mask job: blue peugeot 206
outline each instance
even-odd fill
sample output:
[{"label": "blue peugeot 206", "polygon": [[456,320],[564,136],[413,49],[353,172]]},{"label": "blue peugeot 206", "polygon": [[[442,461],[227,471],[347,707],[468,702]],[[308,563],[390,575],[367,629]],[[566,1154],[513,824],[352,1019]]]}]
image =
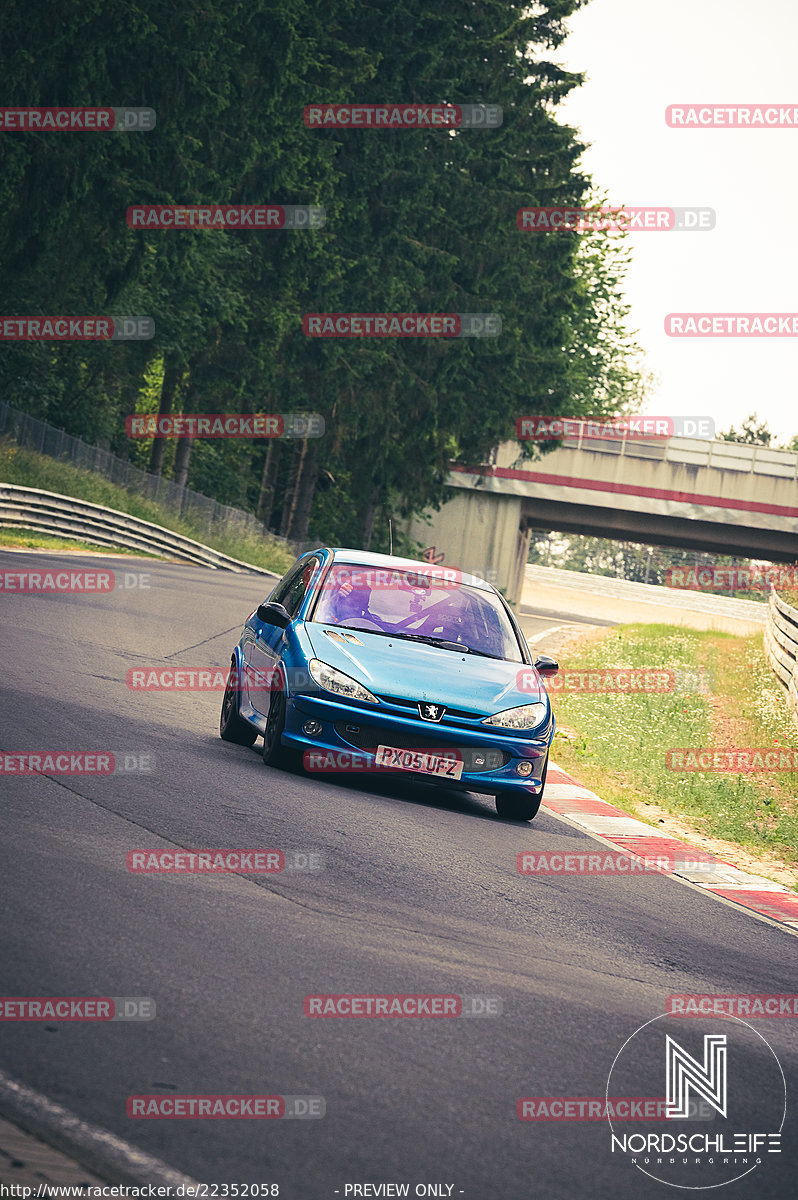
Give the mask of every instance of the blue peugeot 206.
[{"label": "blue peugeot 206", "polygon": [[301,760],[308,771],[360,771],[414,773],[428,782],[494,796],[498,815],[504,818],[529,821],[537,814],[542,800],[555,721],[543,679],[559,670],[555,660],[544,655],[533,659],[513,613],[499,592],[486,581],[455,569],[402,558],[345,549],[318,548],[303,555],[248,618],[233,654],[220,717],[220,734],[224,740],[250,746],[263,735],[263,762],[274,767]]}]

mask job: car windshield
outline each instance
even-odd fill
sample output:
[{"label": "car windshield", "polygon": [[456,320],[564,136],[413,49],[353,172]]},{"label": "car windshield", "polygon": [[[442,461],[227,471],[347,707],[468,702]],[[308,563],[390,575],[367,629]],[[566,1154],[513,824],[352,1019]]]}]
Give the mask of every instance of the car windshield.
[{"label": "car windshield", "polygon": [[435,642],[451,643],[452,650],[461,647],[474,653],[516,662],[523,661],[518,641],[506,612],[498,598],[489,592],[459,582],[460,572],[448,571],[448,577],[411,568],[378,568],[336,562],[328,574],[311,619],[316,622],[332,624],[409,639],[422,638]]}]

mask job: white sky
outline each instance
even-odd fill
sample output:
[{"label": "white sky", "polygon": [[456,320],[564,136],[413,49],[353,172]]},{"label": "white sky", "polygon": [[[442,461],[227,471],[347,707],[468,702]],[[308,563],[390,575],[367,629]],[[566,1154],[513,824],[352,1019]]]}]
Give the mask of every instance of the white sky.
[{"label": "white sky", "polygon": [[781,442],[798,434],[798,338],[674,338],[664,335],[663,321],[667,312],[798,312],[798,246],[792,210],[798,190],[798,128],[751,129],[670,129],[665,122],[666,106],[681,103],[788,103],[798,108],[798,0],[593,0],[569,19],[570,35],[555,57],[569,68],[586,72],[587,80],[557,109],[559,121],[576,126],[590,146],[581,163],[613,203],[635,206],[708,206],[716,210],[716,229],[703,232],[636,232],[629,235],[633,257],[626,284],[632,325],[646,354],[646,364],[659,380],[647,406],[649,414],[712,416],[719,431],[757,411]]}]

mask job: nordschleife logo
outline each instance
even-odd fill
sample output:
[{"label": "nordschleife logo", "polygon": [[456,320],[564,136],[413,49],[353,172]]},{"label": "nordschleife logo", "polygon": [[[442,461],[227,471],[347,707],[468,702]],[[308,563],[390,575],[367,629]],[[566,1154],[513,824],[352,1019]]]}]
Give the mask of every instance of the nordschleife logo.
[{"label": "nordschleife logo", "polygon": [[615,1056],[607,1080],[606,1094],[665,1099],[664,1117],[638,1123],[632,1133],[608,1114],[610,1133],[609,1151],[613,1157],[626,1158],[630,1164],[651,1178],[680,1189],[702,1190],[720,1187],[756,1171],[780,1170],[781,1132],[786,1116],[786,1087],[783,1069],[768,1042],[749,1023],[732,1016],[710,1018],[685,1032],[685,1022],[666,1014],[655,1018],[635,1030]]}]

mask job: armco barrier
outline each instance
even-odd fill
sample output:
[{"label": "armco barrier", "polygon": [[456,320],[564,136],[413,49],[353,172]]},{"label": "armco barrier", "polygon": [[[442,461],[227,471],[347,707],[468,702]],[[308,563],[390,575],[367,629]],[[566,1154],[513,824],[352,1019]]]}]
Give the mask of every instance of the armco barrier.
[{"label": "armco barrier", "polygon": [[220,530],[254,535],[282,544],[298,555],[316,543],[291,541],[269,529],[252,513],[220,502],[186,486],[181,486],[160,474],[152,474],[98,446],[93,445],[0,400],[0,441],[7,437],[15,445],[102,476],[133,495],[150,501],[179,517],[188,517],[199,538],[207,536],[210,542]]},{"label": "armco barrier", "polygon": [[173,531],[122,512],[47,491],[5,483],[0,485],[0,527],[24,527],[107,546],[160,554],[181,561],[241,573],[255,573],[277,579],[278,575],[265,569],[233,558]]},{"label": "armco barrier", "polygon": [[781,599],[772,588],[769,601],[764,637],[765,651],[771,667],[787,690],[787,698],[795,723],[798,724],[798,610]]}]

